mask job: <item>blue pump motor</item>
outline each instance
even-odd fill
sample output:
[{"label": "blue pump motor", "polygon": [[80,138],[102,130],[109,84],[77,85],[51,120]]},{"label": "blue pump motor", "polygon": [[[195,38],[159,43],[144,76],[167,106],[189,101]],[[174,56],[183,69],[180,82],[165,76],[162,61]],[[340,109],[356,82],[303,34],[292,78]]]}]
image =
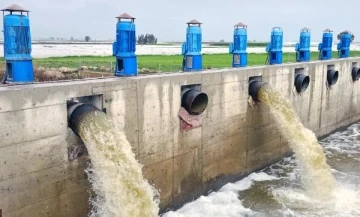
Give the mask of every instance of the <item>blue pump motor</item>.
[{"label": "blue pump motor", "polygon": [[296,57],[296,61],[299,62],[305,62],[310,61],[310,44],[311,38],[310,29],[305,27],[306,28],[301,29],[300,34],[300,42],[295,44]]},{"label": "blue pump motor", "polygon": [[333,35],[333,31],[329,29],[325,29],[323,32],[322,41],[318,46],[319,54],[319,59],[322,60],[328,60],[332,58],[332,51]]},{"label": "blue pump motor", "polygon": [[122,76],[124,77],[135,76],[138,74],[137,67],[137,58],[135,54],[136,48],[136,31],[134,22],[135,18],[125,13],[116,17],[118,20],[116,27],[116,42],[113,43],[113,56],[116,56],[115,76]]},{"label": "blue pump motor", "polygon": [[229,43],[229,53],[233,54],[232,65],[234,67],[242,67],[247,66],[247,50],[246,52],[247,46],[247,25],[244,24],[240,22],[234,26],[233,39],[233,43]]},{"label": "blue pump motor", "polygon": [[[5,78],[8,82],[25,83],[34,81],[34,73],[31,52],[31,37],[30,30],[29,11],[15,4],[1,10],[3,11],[4,45],[4,56],[6,63],[6,67]],[[5,15],[5,12],[9,12],[9,14]]]},{"label": "blue pump motor", "polygon": [[271,40],[269,44],[266,46],[266,50],[268,54],[268,60],[270,65],[277,64],[281,64],[282,62],[282,57],[283,37],[283,32],[281,28],[282,27],[276,27],[272,28],[271,36]]},{"label": "blue pump motor", "polygon": [[348,58],[350,55],[350,45],[353,39],[354,39],[354,35],[349,31],[346,30],[338,34],[338,40],[340,40],[341,41],[337,44],[338,56],[340,58]]},{"label": "blue pump motor", "polygon": [[202,34],[201,25],[202,23],[196,20],[192,20],[187,23],[188,25],[186,33],[186,42],[182,44],[182,49],[183,61],[182,65],[183,71],[195,71],[202,70],[202,56],[201,52],[202,48]]}]

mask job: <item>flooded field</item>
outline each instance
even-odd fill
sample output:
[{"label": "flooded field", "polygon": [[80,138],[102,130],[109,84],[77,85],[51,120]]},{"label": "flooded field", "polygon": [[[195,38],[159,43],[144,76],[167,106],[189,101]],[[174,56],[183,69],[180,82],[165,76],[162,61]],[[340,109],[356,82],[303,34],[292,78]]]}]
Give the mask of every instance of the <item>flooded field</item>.
[{"label": "flooded field", "polygon": [[[107,44],[32,44],[32,56],[35,58],[56,57],[69,56],[107,56],[112,55],[112,44]],[[180,45],[137,45],[136,55],[181,55],[181,49]],[[228,47],[224,46],[208,46],[204,45],[202,51],[205,54],[215,54],[228,53]],[[247,49],[248,53],[265,53],[265,47],[250,47]],[[295,52],[294,47],[284,47],[283,52]],[[360,46],[355,44],[350,48],[353,50],[360,50]],[[3,46],[1,43],[0,48],[0,57],[3,57]],[[318,51],[316,46],[312,44],[311,51]],[[333,49],[336,49],[336,46],[334,45]]]}]

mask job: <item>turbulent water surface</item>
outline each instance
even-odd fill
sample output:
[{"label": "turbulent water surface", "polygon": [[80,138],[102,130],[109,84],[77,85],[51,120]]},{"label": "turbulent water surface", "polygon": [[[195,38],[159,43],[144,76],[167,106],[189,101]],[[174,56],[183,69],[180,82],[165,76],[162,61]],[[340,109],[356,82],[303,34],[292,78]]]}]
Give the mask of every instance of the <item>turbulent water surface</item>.
[{"label": "turbulent water surface", "polygon": [[214,216],[229,217],[252,216],[347,216],[360,216],[360,170],[358,169],[360,161],[360,123],[354,124],[344,131],[336,133],[319,142],[313,133],[302,125],[290,103],[270,87],[262,87],[259,93],[260,100],[269,106],[273,115],[282,134],[289,142],[295,154],[259,172],[251,174],[247,177],[235,183],[229,183],[216,192],[211,193],[207,196],[202,196],[193,202],[187,204],[178,210],[165,213],[162,217],[207,217]]},{"label": "turbulent water surface", "polygon": [[203,196],[174,212],[165,213],[163,217],[231,217],[252,216],[256,217],[271,216],[326,216],[353,217],[360,216],[360,172],[359,168],[360,162],[360,123],[356,123],[344,131],[338,132],[328,137],[320,142],[324,150],[333,175],[335,178],[338,186],[334,192],[335,197],[322,200],[310,197],[307,193],[302,184],[301,177],[304,173],[303,169],[299,167],[299,163],[294,156],[286,158],[279,162],[259,172],[251,174],[247,177],[235,183],[229,183],[221,188],[218,192],[214,192],[207,196]]},{"label": "turbulent water surface", "polygon": [[140,164],[136,161],[135,156],[131,149],[131,147],[123,132],[117,129],[108,116],[101,112],[98,111],[87,114],[81,121],[79,127],[79,133],[87,148],[91,161],[91,167],[88,171],[92,187],[97,196],[91,201],[93,208],[90,217],[153,217],[158,216],[158,194],[143,177]]}]

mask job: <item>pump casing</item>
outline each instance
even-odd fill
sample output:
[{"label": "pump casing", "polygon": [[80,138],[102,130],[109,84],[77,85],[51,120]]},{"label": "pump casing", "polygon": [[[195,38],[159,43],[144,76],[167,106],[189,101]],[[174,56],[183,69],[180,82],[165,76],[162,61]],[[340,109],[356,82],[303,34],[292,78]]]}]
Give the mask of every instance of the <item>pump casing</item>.
[{"label": "pump casing", "polygon": [[118,21],[116,27],[116,42],[113,43],[113,55],[116,56],[115,76],[122,76],[124,77],[135,76],[138,74],[137,67],[137,58],[135,53],[136,49],[136,31],[134,19],[136,19],[125,13],[117,17]]},{"label": "pump casing", "polygon": [[269,44],[267,45],[266,50],[268,54],[269,63],[270,65],[277,64],[281,64],[282,62],[282,57],[283,37],[283,32],[281,28],[279,27],[274,27],[272,30],[271,35],[271,39]]},{"label": "pump casing", "polygon": [[[23,12],[28,12],[27,10],[23,9],[20,6],[14,5],[9,7],[2,10],[3,11],[10,12],[10,14],[5,15],[3,20],[4,36],[4,56],[6,63],[6,80],[9,82],[23,83],[30,82],[34,82],[34,75],[32,59],[31,52],[31,43],[30,24],[29,17],[23,14]],[[20,14],[14,14],[14,12],[20,12]]]},{"label": "pump casing", "polygon": [[319,53],[320,51],[319,58],[321,60],[328,60],[332,58],[332,51],[333,35],[332,31],[328,29],[327,29],[323,31],[322,44],[321,42],[318,46]]},{"label": "pump casing", "polygon": [[202,56],[201,52],[202,48],[202,36],[201,23],[198,21],[194,20],[187,22],[188,26],[186,32],[186,42],[182,44],[182,49],[183,61],[182,65],[183,71],[195,71],[202,70]]},{"label": "pump casing", "polygon": [[339,58],[348,58],[350,55],[350,47],[352,34],[350,32],[346,31],[340,33],[340,41],[337,45],[338,55]]},{"label": "pump casing", "polygon": [[303,28],[300,32],[300,42],[295,45],[296,57],[296,61],[299,62],[305,62],[310,61],[310,45],[311,37],[310,30],[307,28]]},{"label": "pump casing", "polygon": [[232,66],[235,67],[242,67],[247,66],[247,50],[246,52],[247,46],[247,26],[244,24],[240,23],[236,25],[235,26],[233,33],[233,43],[229,43],[229,53],[233,54],[232,62]]}]

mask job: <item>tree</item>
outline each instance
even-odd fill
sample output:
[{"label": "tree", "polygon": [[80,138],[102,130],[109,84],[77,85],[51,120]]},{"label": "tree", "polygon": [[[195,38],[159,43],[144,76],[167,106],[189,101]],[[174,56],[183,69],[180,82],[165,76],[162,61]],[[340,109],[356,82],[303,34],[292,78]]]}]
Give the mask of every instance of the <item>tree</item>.
[{"label": "tree", "polygon": [[137,43],[140,44],[157,44],[157,38],[152,34],[142,34],[138,36]]},{"label": "tree", "polygon": [[90,36],[85,36],[85,41],[88,42],[91,40]]}]

